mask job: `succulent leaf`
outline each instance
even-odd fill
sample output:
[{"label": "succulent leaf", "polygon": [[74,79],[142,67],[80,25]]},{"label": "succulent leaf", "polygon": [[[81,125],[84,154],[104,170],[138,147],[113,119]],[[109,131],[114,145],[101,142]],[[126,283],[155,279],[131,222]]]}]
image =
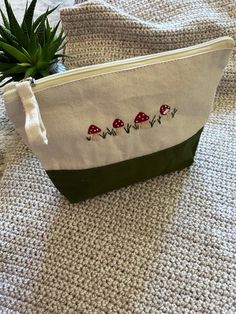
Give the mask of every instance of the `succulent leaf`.
[{"label": "succulent leaf", "polygon": [[38,41],[41,44],[45,43],[44,42],[45,30],[45,24],[47,17],[45,14],[44,18],[43,18],[35,31],[36,35],[37,35]]},{"label": "succulent leaf", "polygon": [[30,35],[32,30],[33,18],[34,13],[37,1],[38,0],[32,0],[31,5],[30,3],[29,8],[27,4],[22,24],[22,28]]},{"label": "succulent leaf", "polygon": [[0,8],[0,13],[3,22],[0,26],[0,82],[11,76],[11,80],[19,80],[31,76],[38,78],[51,74],[52,66],[57,63],[59,58],[63,58],[68,57],[63,54],[61,50],[64,46],[66,36],[63,30],[60,26],[60,20],[55,26],[51,27],[48,20],[48,16],[57,9],[57,6],[51,9],[48,8],[46,12],[42,14],[34,21],[34,16],[35,8],[37,4],[37,0],[31,0],[31,3],[26,5],[24,16],[21,25],[17,20],[11,6],[7,0],[4,0],[7,14],[5,15]]},{"label": "succulent leaf", "polygon": [[0,42],[0,48],[2,48],[4,52],[5,50],[9,55],[13,57],[17,60],[21,62],[25,62],[29,61],[25,54],[24,54],[19,50],[12,46],[3,42]]},{"label": "succulent leaf", "polygon": [[10,27],[10,31],[15,34],[16,37],[23,43],[25,43],[25,38],[24,33],[17,20],[13,12],[11,5],[9,4],[8,0],[4,0],[7,12]]},{"label": "succulent leaf", "polygon": [[26,71],[27,66],[25,67],[20,66],[22,65],[14,65],[14,66],[10,68],[7,70],[5,70],[4,75],[6,77],[13,72],[14,73],[24,73],[25,69]]},{"label": "succulent leaf", "polygon": [[10,29],[10,25],[5,15],[2,10],[3,9],[0,9],[0,13],[5,27],[8,29]]},{"label": "succulent leaf", "polygon": [[37,28],[41,21],[44,17],[44,15],[48,16],[56,10],[59,6],[58,4],[57,6],[50,10],[48,8],[46,12],[38,17],[33,24],[33,29],[35,30]]},{"label": "succulent leaf", "polygon": [[35,68],[31,67],[27,69],[25,73],[25,77],[23,78],[34,77],[35,76],[36,70]]},{"label": "succulent leaf", "polygon": [[2,38],[3,39],[7,42],[12,44],[12,45],[16,47],[18,46],[17,39],[7,28],[4,28],[1,24],[0,27],[0,34]]}]

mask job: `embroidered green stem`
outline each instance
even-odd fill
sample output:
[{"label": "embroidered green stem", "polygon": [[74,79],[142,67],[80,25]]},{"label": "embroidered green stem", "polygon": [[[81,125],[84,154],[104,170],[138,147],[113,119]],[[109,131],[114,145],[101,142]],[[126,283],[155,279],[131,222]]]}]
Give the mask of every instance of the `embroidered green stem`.
[{"label": "embroidered green stem", "polygon": [[175,107],[171,113],[173,119],[175,115],[177,111],[177,110]]},{"label": "embroidered green stem", "polygon": [[149,122],[152,128],[153,126],[156,122],[156,116],[155,114],[151,121],[149,121]]},{"label": "embroidered green stem", "polygon": [[[161,119],[165,117],[170,117],[170,115],[173,119],[175,115],[178,110],[174,107],[172,111],[169,110],[171,106],[163,105],[162,104],[160,111],[162,115],[154,114],[153,118],[150,121],[148,116],[141,112],[136,116],[135,120],[134,124],[128,123],[125,126],[123,121],[119,119],[115,119],[113,123],[113,128],[111,129],[107,127],[106,130],[108,131],[102,131],[104,132],[100,133],[102,130],[98,127],[94,125],[91,125],[89,129],[88,134],[92,134],[92,136],[88,136],[85,138],[89,141],[98,141],[97,137],[99,136],[105,139],[107,135],[113,136],[117,136],[122,134],[122,130],[124,129],[124,131],[128,134],[129,134],[132,128],[136,130],[141,129],[145,129],[149,127],[149,124],[152,128],[157,121],[160,125],[161,123]],[[161,112],[161,110],[163,106],[163,110]],[[138,122],[137,120],[136,118],[139,118]],[[168,108],[168,112],[166,111]],[[168,107],[167,109],[165,108]],[[96,134],[96,139],[95,137]]]},{"label": "embroidered green stem", "polygon": [[107,130],[109,132],[107,132],[111,137],[111,135],[115,136],[116,134],[116,133],[113,128],[111,131],[108,127]]},{"label": "embroidered green stem", "polygon": [[161,116],[158,116],[157,120],[160,125],[161,123]]},{"label": "embroidered green stem", "polygon": [[135,130],[139,129],[139,125],[137,125],[136,123],[133,125],[132,126]]},{"label": "embroidered green stem", "polygon": [[132,126],[130,123],[129,124],[128,122],[126,127],[124,127],[124,130],[127,132],[125,133],[130,133],[130,130]]},{"label": "embroidered green stem", "polygon": [[108,133],[106,132],[104,132],[101,134],[98,135],[100,136],[104,139],[105,139]]}]

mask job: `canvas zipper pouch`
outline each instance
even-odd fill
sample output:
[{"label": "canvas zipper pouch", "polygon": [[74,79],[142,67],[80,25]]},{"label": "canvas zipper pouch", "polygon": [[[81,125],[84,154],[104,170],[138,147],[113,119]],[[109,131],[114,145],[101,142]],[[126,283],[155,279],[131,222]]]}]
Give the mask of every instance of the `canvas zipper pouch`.
[{"label": "canvas zipper pouch", "polygon": [[234,41],[229,37],[223,37],[198,45],[172,51],[79,68],[37,80],[33,83],[29,80],[17,83],[10,83],[5,87],[4,94],[7,113],[24,142],[36,155],[57,189],[73,203],[131,184],[187,167],[192,164],[201,133],[212,109],[216,89],[234,46]]}]

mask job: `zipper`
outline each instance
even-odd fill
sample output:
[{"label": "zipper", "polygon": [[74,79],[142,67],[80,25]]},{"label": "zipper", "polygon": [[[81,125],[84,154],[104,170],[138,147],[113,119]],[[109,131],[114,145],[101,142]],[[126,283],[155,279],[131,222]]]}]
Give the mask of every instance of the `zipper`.
[{"label": "zipper", "polygon": [[[99,75],[103,74],[112,73],[123,70],[126,70],[142,66],[155,64],[161,62],[174,60],[209,52],[226,49],[232,49],[234,46],[234,41],[231,37],[225,36],[204,43],[189,47],[150,55],[142,56],[106,63],[95,65],[87,66],[75,69],[69,70],[65,72],[52,75],[41,79],[35,80],[32,78],[25,79],[31,81],[31,85],[35,93],[36,92],[41,91],[48,88],[55,86],[61,85],[66,83]],[[4,89],[4,96],[7,101],[12,101],[13,98],[16,97],[16,90],[17,82],[13,82],[6,85]]]}]

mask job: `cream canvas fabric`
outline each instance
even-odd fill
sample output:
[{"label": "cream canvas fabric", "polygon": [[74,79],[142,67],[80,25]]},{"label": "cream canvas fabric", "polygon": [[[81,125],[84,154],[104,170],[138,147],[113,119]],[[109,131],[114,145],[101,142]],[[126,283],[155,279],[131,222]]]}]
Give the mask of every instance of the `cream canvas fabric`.
[{"label": "cream canvas fabric", "polygon": [[[10,101],[11,96],[6,92],[6,107],[8,115],[15,125],[17,130],[24,139],[26,144],[34,151],[46,170],[71,169],[84,169],[102,166],[154,153],[181,143],[193,136],[205,125],[211,110],[216,89],[232,49],[229,43],[229,48],[221,50],[197,54],[193,56],[166,61],[117,72],[94,76],[86,79],[76,80],[72,78],[72,82],[53,84],[55,85],[35,92],[48,140],[48,145],[39,145],[37,139],[33,140],[35,129],[29,130],[29,141],[25,130],[27,111],[16,93],[14,101]],[[101,131],[114,128],[112,124],[115,119],[119,119],[126,124],[133,124],[136,115],[140,112],[149,117],[147,128],[131,129],[127,134],[123,128],[119,128],[124,132],[115,136],[99,137],[97,142],[87,141],[89,125],[98,125]],[[172,110],[177,111],[173,119],[168,119],[164,114],[160,113],[160,107],[164,104],[169,104]],[[149,123],[154,115],[161,118],[160,122],[151,127]],[[27,107],[35,102],[30,93],[27,99]],[[38,132],[42,131],[38,127]]]}]

